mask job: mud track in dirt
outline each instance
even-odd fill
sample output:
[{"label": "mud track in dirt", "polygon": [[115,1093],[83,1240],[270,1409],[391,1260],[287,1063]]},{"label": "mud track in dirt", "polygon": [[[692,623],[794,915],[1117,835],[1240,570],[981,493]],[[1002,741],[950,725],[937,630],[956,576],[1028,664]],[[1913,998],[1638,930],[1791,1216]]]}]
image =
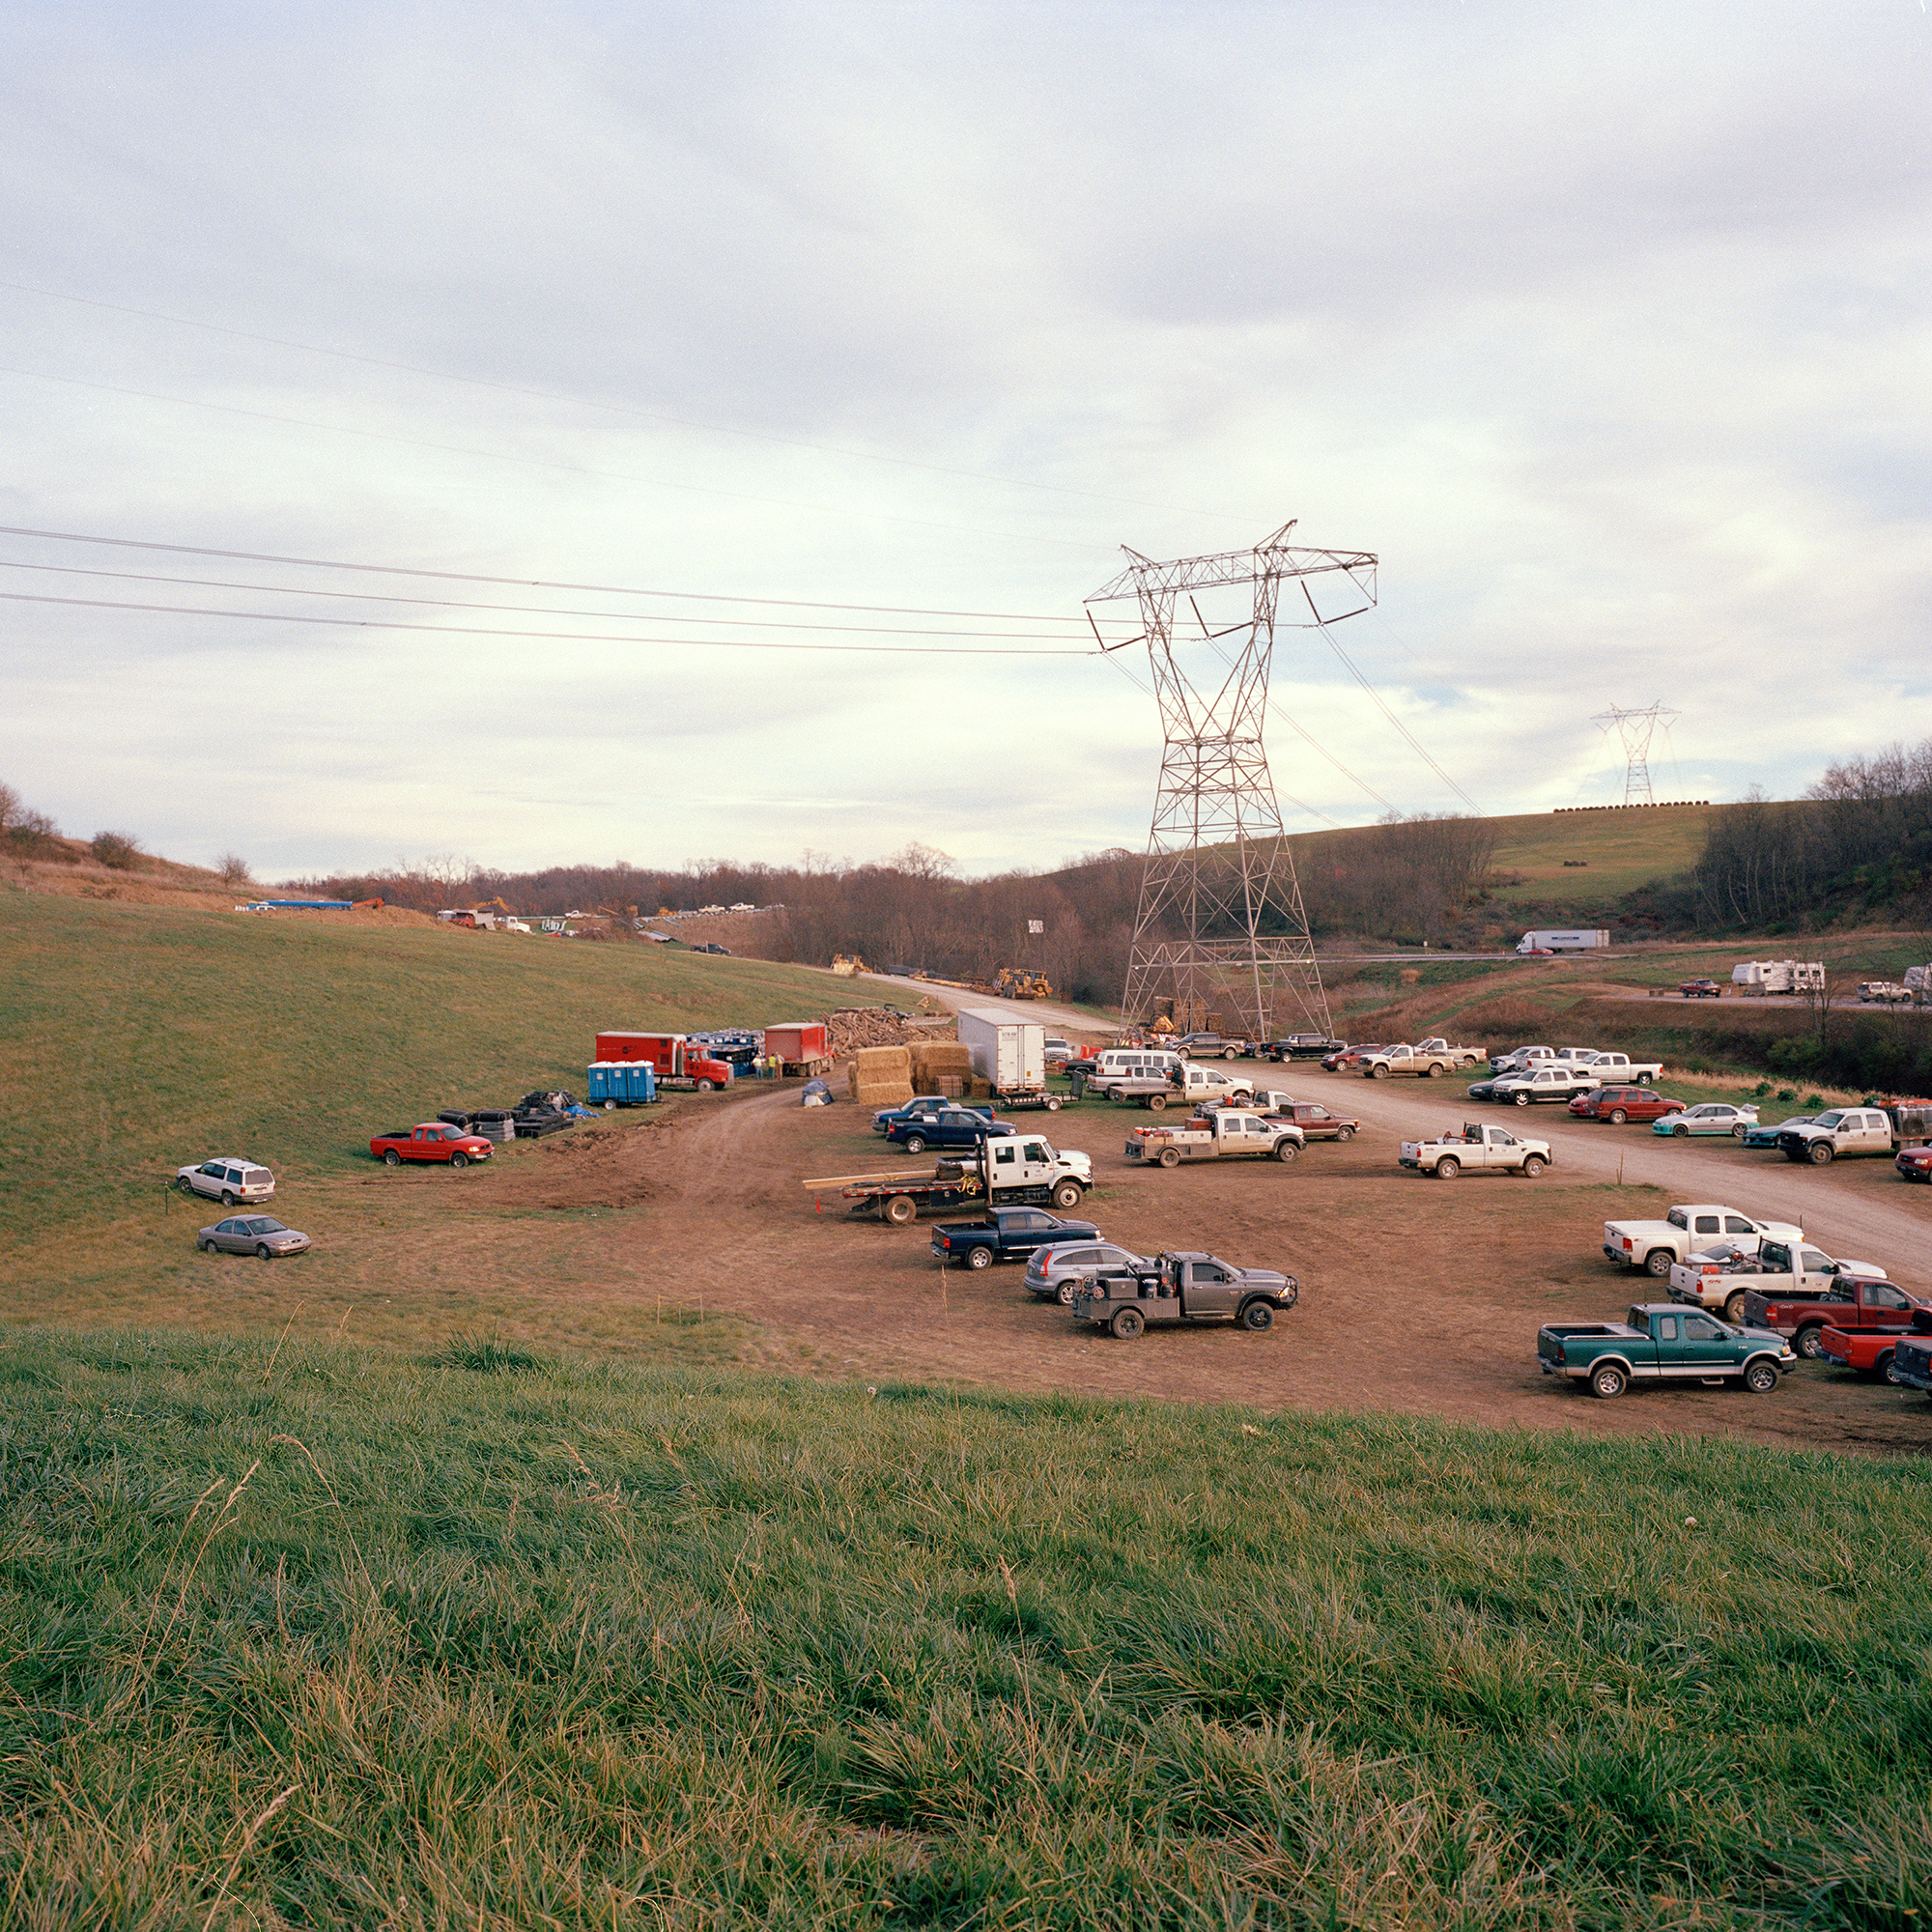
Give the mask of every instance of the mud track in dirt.
[{"label": "mud track in dirt", "polygon": [[[1535,1328],[1546,1319],[1615,1319],[1632,1300],[1662,1298],[1652,1282],[1610,1267],[1599,1251],[1603,1220],[1661,1215],[1664,1199],[1721,1200],[1761,1215],[1802,1219],[1815,1241],[1887,1264],[1905,1287],[1927,1290],[1921,1236],[1932,1190],[1907,1187],[1876,1160],[1817,1171],[1747,1157],[1729,1145],[1665,1143],[1643,1132],[1468,1105],[1454,1082],[1371,1084],[1293,1068],[1293,1089],[1364,1122],[1352,1144],[1312,1146],[1297,1161],[1141,1170],[1121,1151],[1139,1112],[1095,1103],[1034,1118],[1053,1141],[1092,1154],[1097,1184],[1082,1212],[1108,1236],[1141,1251],[1194,1246],[1299,1276],[1301,1304],[1263,1336],[1222,1327],[1150,1333],[1130,1343],[1077,1328],[1065,1310],[1027,1297],[1018,1266],[940,1269],[929,1250],[929,1222],[895,1230],[802,1189],[802,1177],[914,1165],[877,1140],[858,1107],[801,1108],[795,1088],[694,1100],[642,1122],[624,1118],[545,1145],[543,1160],[494,1178],[493,1198],[503,1208],[633,1207],[597,1300],[645,1320],[659,1295],[740,1315],[763,1332],[757,1358],[874,1380],[894,1377],[1037,1391],[1238,1403],[1272,1408],[1378,1410],[1534,1429],[1726,1435],[1784,1446],[1917,1454],[1932,1450],[1932,1401],[1806,1364],[1767,1398],[1733,1389],[1647,1389],[1605,1404],[1542,1376],[1534,1360]],[[1398,1139],[1479,1113],[1553,1143],[1558,1164],[1541,1180],[1471,1175],[1449,1184],[1405,1174],[1394,1164]]]}]

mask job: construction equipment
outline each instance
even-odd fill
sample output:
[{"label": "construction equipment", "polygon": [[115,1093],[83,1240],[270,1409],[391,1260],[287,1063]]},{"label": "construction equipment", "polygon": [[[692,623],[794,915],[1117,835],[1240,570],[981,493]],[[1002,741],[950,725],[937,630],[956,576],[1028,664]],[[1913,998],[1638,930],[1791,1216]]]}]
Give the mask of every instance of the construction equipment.
[{"label": "construction equipment", "polygon": [[840,953],[834,956],[830,969],[836,977],[853,977],[866,971],[865,963],[860,955]]},{"label": "construction equipment", "polygon": [[1001,967],[994,976],[993,990],[997,996],[1017,1000],[1050,999],[1054,996],[1051,984],[1044,973],[1034,973],[1024,968]]}]

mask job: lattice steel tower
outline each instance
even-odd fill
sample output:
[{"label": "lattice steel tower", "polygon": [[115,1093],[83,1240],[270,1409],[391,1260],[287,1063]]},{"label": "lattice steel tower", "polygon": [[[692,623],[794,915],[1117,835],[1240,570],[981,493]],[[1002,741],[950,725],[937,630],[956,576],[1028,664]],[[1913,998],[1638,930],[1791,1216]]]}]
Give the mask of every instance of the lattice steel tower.
[{"label": "lattice steel tower", "polygon": [[1616,726],[1628,759],[1624,805],[1649,805],[1655,802],[1647,764],[1649,745],[1656,725],[1681,715],[1659,701],[1641,710],[1612,706],[1590,721],[1605,728]]},{"label": "lattice steel tower", "polygon": [[[1291,1008],[1325,1036],[1330,1026],[1328,1008],[1264,747],[1264,724],[1275,630],[1337,622],[1374,605],[1378,559],[1374,554],[1289,547],[1293,521],[1251,550],[1156,564],[1128,549],[1129,568],[1086,601],[1091,605],[1135,596],[1143,633],[1107,649],[1147,642],[1164,733],[1164,751],[1126,978],[1123,1013],[1129,1023],[1147,1023],[1168,998],[1181,1031],[1204,1026],[1209,1010],[1257,1038],[1271,1037]],[[1219,656],[1228,672],[1211,695],[1189,680],[1178,659],[1174,629],[1178,600],[1185,596],[1203,646]],[[1320,613],[1305,580],[1330,573],[1346,576],[1365,601],[1330,619]],[[1250,611],[1211,631],[1195,594],[1253,586]],[[1294,578],[1311,616],[1305,620],[1277,611],[1282,582]],[[1218,640],[1239,638],[1231,655]]]}]

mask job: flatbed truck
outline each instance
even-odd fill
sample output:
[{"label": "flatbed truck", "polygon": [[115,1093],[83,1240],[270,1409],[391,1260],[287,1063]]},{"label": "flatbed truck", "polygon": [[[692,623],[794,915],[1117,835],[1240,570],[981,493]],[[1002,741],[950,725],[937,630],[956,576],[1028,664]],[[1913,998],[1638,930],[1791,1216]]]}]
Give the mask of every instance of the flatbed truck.
[{"label": "flatbed truck", "polygon": [[1064,1210],[1076,1208],[1093,1185],[1091,1157],[1075,1150],[1058,1151],[1037,1134],[1015,1134],[988,1139],[973,1151],[938,1161],[934,1166],[807,1179],[801,1185],[821,1198],[830,1192],[847,1203],[853,1214],[873,1214],[893,1225],[909,1225],[922,1210],[953,1208],[967,1204],[1049,1206]]}]

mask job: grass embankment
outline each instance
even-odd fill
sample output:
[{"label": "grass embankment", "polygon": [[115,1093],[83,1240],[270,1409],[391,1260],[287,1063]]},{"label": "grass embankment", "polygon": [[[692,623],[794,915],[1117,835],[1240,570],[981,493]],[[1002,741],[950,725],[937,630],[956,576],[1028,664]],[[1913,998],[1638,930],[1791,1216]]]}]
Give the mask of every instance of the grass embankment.
[{"label": "grass embankment", "polygon": [[7,1697],[0,1714],[0,1882],[13,1926],[512,1925],[1554,1927],[1908,1925],[1932,1896],[1931,1475],[1704,1441],[1509,1435],[1407,1422],[943,1395],[550,1361],[462,1344],[426,1362],[331,1348],[34,1332],[0,1342]]},{"label": "grass embankment", "polygon": [[[366,1151],[371,1133],[433,1117],[441,1106],[508,1104],[531,1089],[563,1087],[580,1094],[600,1028],[688,1030],[801,1017],[853,997],[826,977],[772,964],[634,946],[384,925],[318,923],[10,893],[0,939],[0,1236],[15,1259],[0,1296],[0,1319],[235,1323],[278,1320],[298,1293],[313,1320],[331,1324],[352,1302],[366,1313],[401,1291],[449,1290],[451,1308],[430,1307],[441,1328],[491,1319],[502,1284],[591,1274],[613,1224],[582,1225],[595,1209],[545,1216],[532,1201],[516,1212],[485,1206],[539,1151],[534,1143],[502,1147],[487,1171],[383,1177]],[[265,1160],[277,1175],[276,1214],[318,1236],[318,1249],[266,1288],[193,1254],[193,1232],[220,1211],[164,1187],[177,1167],[222,1152]]]}]

